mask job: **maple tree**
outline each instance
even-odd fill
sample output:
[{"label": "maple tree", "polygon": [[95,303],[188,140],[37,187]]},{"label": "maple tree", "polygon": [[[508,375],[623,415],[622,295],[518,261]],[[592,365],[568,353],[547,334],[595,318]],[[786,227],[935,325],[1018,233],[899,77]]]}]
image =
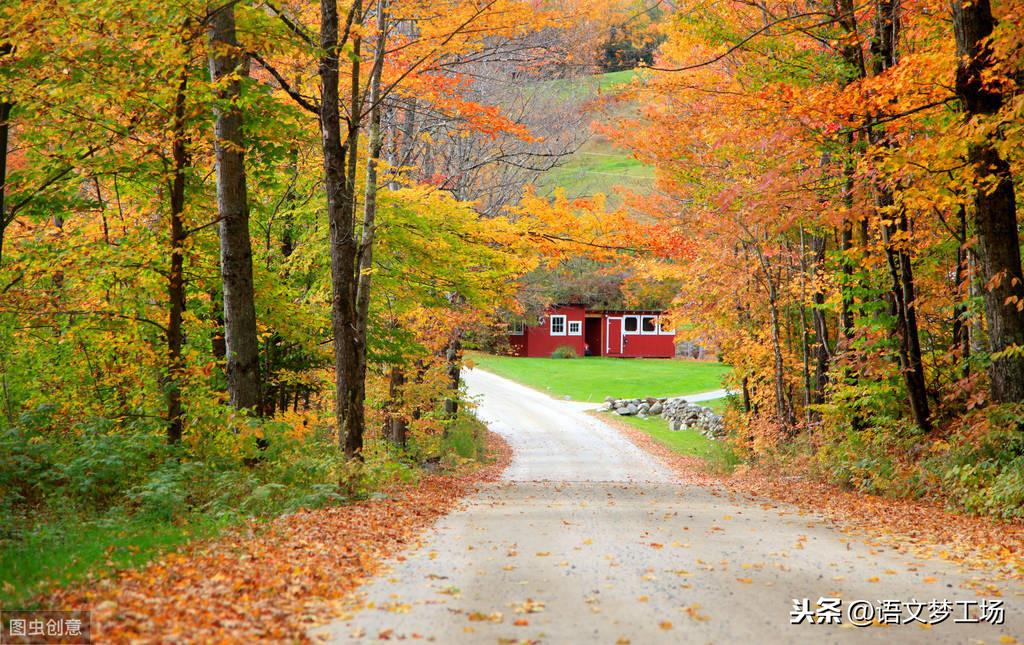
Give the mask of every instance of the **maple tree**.
[{"label": "maple tree", "polygon": [[[604,124],[601,130],[657,169],[660,195],[636,197],[631,204],[671,232],[667,238],[688,237],[693,242],[673,255],[676,262],[648,273],[672,272],[682,285],[673,308],[692,336],[713,339],[734,371],[743,406],[736,421],[750,429],[748,447],[759,453],[805,432],[823,465],[838,478],[875,491],[909,485],[915,494],[945,489],[971,508],[1015,515],[1020,497],[1008,483],[1020,462],[1018,332],[1020,269],[1014,166],[1019,145],[1017,35],[1011,35],[1020,6],[978,3],[950,8],[936,3],[737,3],[685,6],[660,26],[667,38],[656,59],[619,100],[644,107]],[[991,449],[1007,451],[984,476],[977,471],[954,484],[962,460]],[[918,472],[916,485],[902,480],[906,472]],[[987,419],[988,434],[978,435],[980,418]]]}]

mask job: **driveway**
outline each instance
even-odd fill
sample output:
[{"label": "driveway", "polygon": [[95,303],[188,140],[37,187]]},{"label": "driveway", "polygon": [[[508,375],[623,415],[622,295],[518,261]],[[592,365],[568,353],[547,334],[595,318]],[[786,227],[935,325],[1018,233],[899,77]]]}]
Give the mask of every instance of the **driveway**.
[{"label": "driveway", "polygon": [[[480,400],[479,416],[509,441],[515,453],[503,480],[487,486],[425,535],[421,546],[391,563],[391,570],[364,586],[359,609],[312,634],[339,643],[421,638],[436,643],[699,643],[886,642],[913,643],[1014,642],[1000,637],[1024,637],[1024,587],[1003,587],[1005,625],[953,622],[967,614],[974,621],[983,600],[998,615],[998,604],[960,587],[969,577],[944,561],[916,561],[893,550],[869,545],[827,527],[817,518],[789,508],[730,498],[720,491],[676,482],[668,470],[612,428],[571,405],[478,369],[464,375],[471,394]],[[854,602],[859,610],[891,622],[896,615],[909,624],[850,626],[847,610]],[[818,598],[826,598],[814,625],[800,611],[805,598],[812,620]],[[842,625],[826,624],[835,614],[826,608],[840,603]],[[944,611],[946,599],[952,612],[945,621],[930,626]]]}]

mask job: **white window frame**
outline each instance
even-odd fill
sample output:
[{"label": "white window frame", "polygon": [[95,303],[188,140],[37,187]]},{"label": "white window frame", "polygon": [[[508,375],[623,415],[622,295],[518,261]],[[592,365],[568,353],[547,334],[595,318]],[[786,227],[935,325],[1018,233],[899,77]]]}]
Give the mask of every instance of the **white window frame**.
[{"label": "white window frame", "polygon": [[509,336],[523,336],[525,333],[525,323],[522,321],[514,321],[509,324]]},{"label": "white window frame", "polygon": [[[567,317],[564,315],[551,315],[549,328],[551,336],[563,336],[567,335]],[[555,324],[556,320],[561,321],[561,331],[555,331]]]},{"label": "white window frame", "polygon": [[[624,315],[622,318],[622,335],[640,335],[642,330],[640,316],[638,315]],[[636,331],[631,331],[627,330],[627,321],[631,319],[636,321]]]},{"label": "white window frame", "polygon": [[[653,315],[640,315],[639,318],[638,332],[642,335],[654,335],[658,334],[658,317]],[[653,320],[653,329],[647,332],[644,328],[644,319],[649,319]]]},{"label": "white window frame", "polygon": [[583,325],[582,321],[573,320],[567,322],[567,335],[574,336],[582,336]]},{"label": "white window frame", "polygon": [[[664,323],[661,317],[659,317],[658,322],[658,331],[660,335],[675,335],[675,330],[674,326],[667,328],[663,327]],[[669,322],[667,323],[670,325],[673,323]]]}]

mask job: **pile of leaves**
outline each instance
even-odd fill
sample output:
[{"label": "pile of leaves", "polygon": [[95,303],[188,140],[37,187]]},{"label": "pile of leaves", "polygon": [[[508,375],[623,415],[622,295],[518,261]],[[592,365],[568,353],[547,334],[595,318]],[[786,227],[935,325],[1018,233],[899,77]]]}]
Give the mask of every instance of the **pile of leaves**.
[{"label": "pile of leaves", "polygon": [[307,641],[306,630],[341,613],[347,595],[380,568],[384,561],[414,543],[421,531],[450,510],[478,484],[496,478],[510,461],[511,449],[493,433],[487,439],[492,462],[479,468],[466,465],[453,472],[425,476],[416,484],[398,484],[367,501],[282,516],[265,525],[249,524],[214,540],[168,555],[144,568],[122,571],[117,577],[53,593],[45,604],[54,608],[91,607],[93,635],[104,642],[126,642],[180,640],[207,642],[274,640]]},{"label": "pile of leaves", "polygon": [[785,472],[767,465],[743,466],[727,474],[710,470],[703,458],[675,453],[643,431],[611,419],[611,423],[635,444],[659,458],[685,483],[723,489],[729,493],[788,503],[805,512],[818,514],[842,530],[864,536],[869,543],[891,546],[903,553],[911,553],[919,557],[941,557],[971,569],[984,570],[988,578],[1024,580],[1024,523],[1001,521],[987,517],[953,514],[931,501],[887,498],[844,489],[798,472]]}]

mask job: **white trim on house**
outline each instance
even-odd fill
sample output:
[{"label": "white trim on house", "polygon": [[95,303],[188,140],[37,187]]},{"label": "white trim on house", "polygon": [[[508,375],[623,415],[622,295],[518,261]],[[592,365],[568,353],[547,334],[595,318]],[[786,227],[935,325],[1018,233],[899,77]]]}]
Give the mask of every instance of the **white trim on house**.
[{"label": "white trim on house", "polygon": [[[567,319],[566,315],[550,315],[550,324],[549,328],[551,336],[565,336],[567,328]],[[560,323],[561,331],[556,331],[555,327],[556,325],[556,321]]]},{"label": "white trim on house", "polygon": [[583,325],[582,321],[577,321],[573,320],[567,322],[567,334],[571,336],[581,336],[583,333]]},{"label": "white trim on house", "polygon": [[[622,320],[621,330],[623,335],[633,335],[640,334],[640,320],[641,316],[637,315],[625,315],[619,318]],[[627,329],[628,323],[632,323],[634,327],[633,331]]]}]

